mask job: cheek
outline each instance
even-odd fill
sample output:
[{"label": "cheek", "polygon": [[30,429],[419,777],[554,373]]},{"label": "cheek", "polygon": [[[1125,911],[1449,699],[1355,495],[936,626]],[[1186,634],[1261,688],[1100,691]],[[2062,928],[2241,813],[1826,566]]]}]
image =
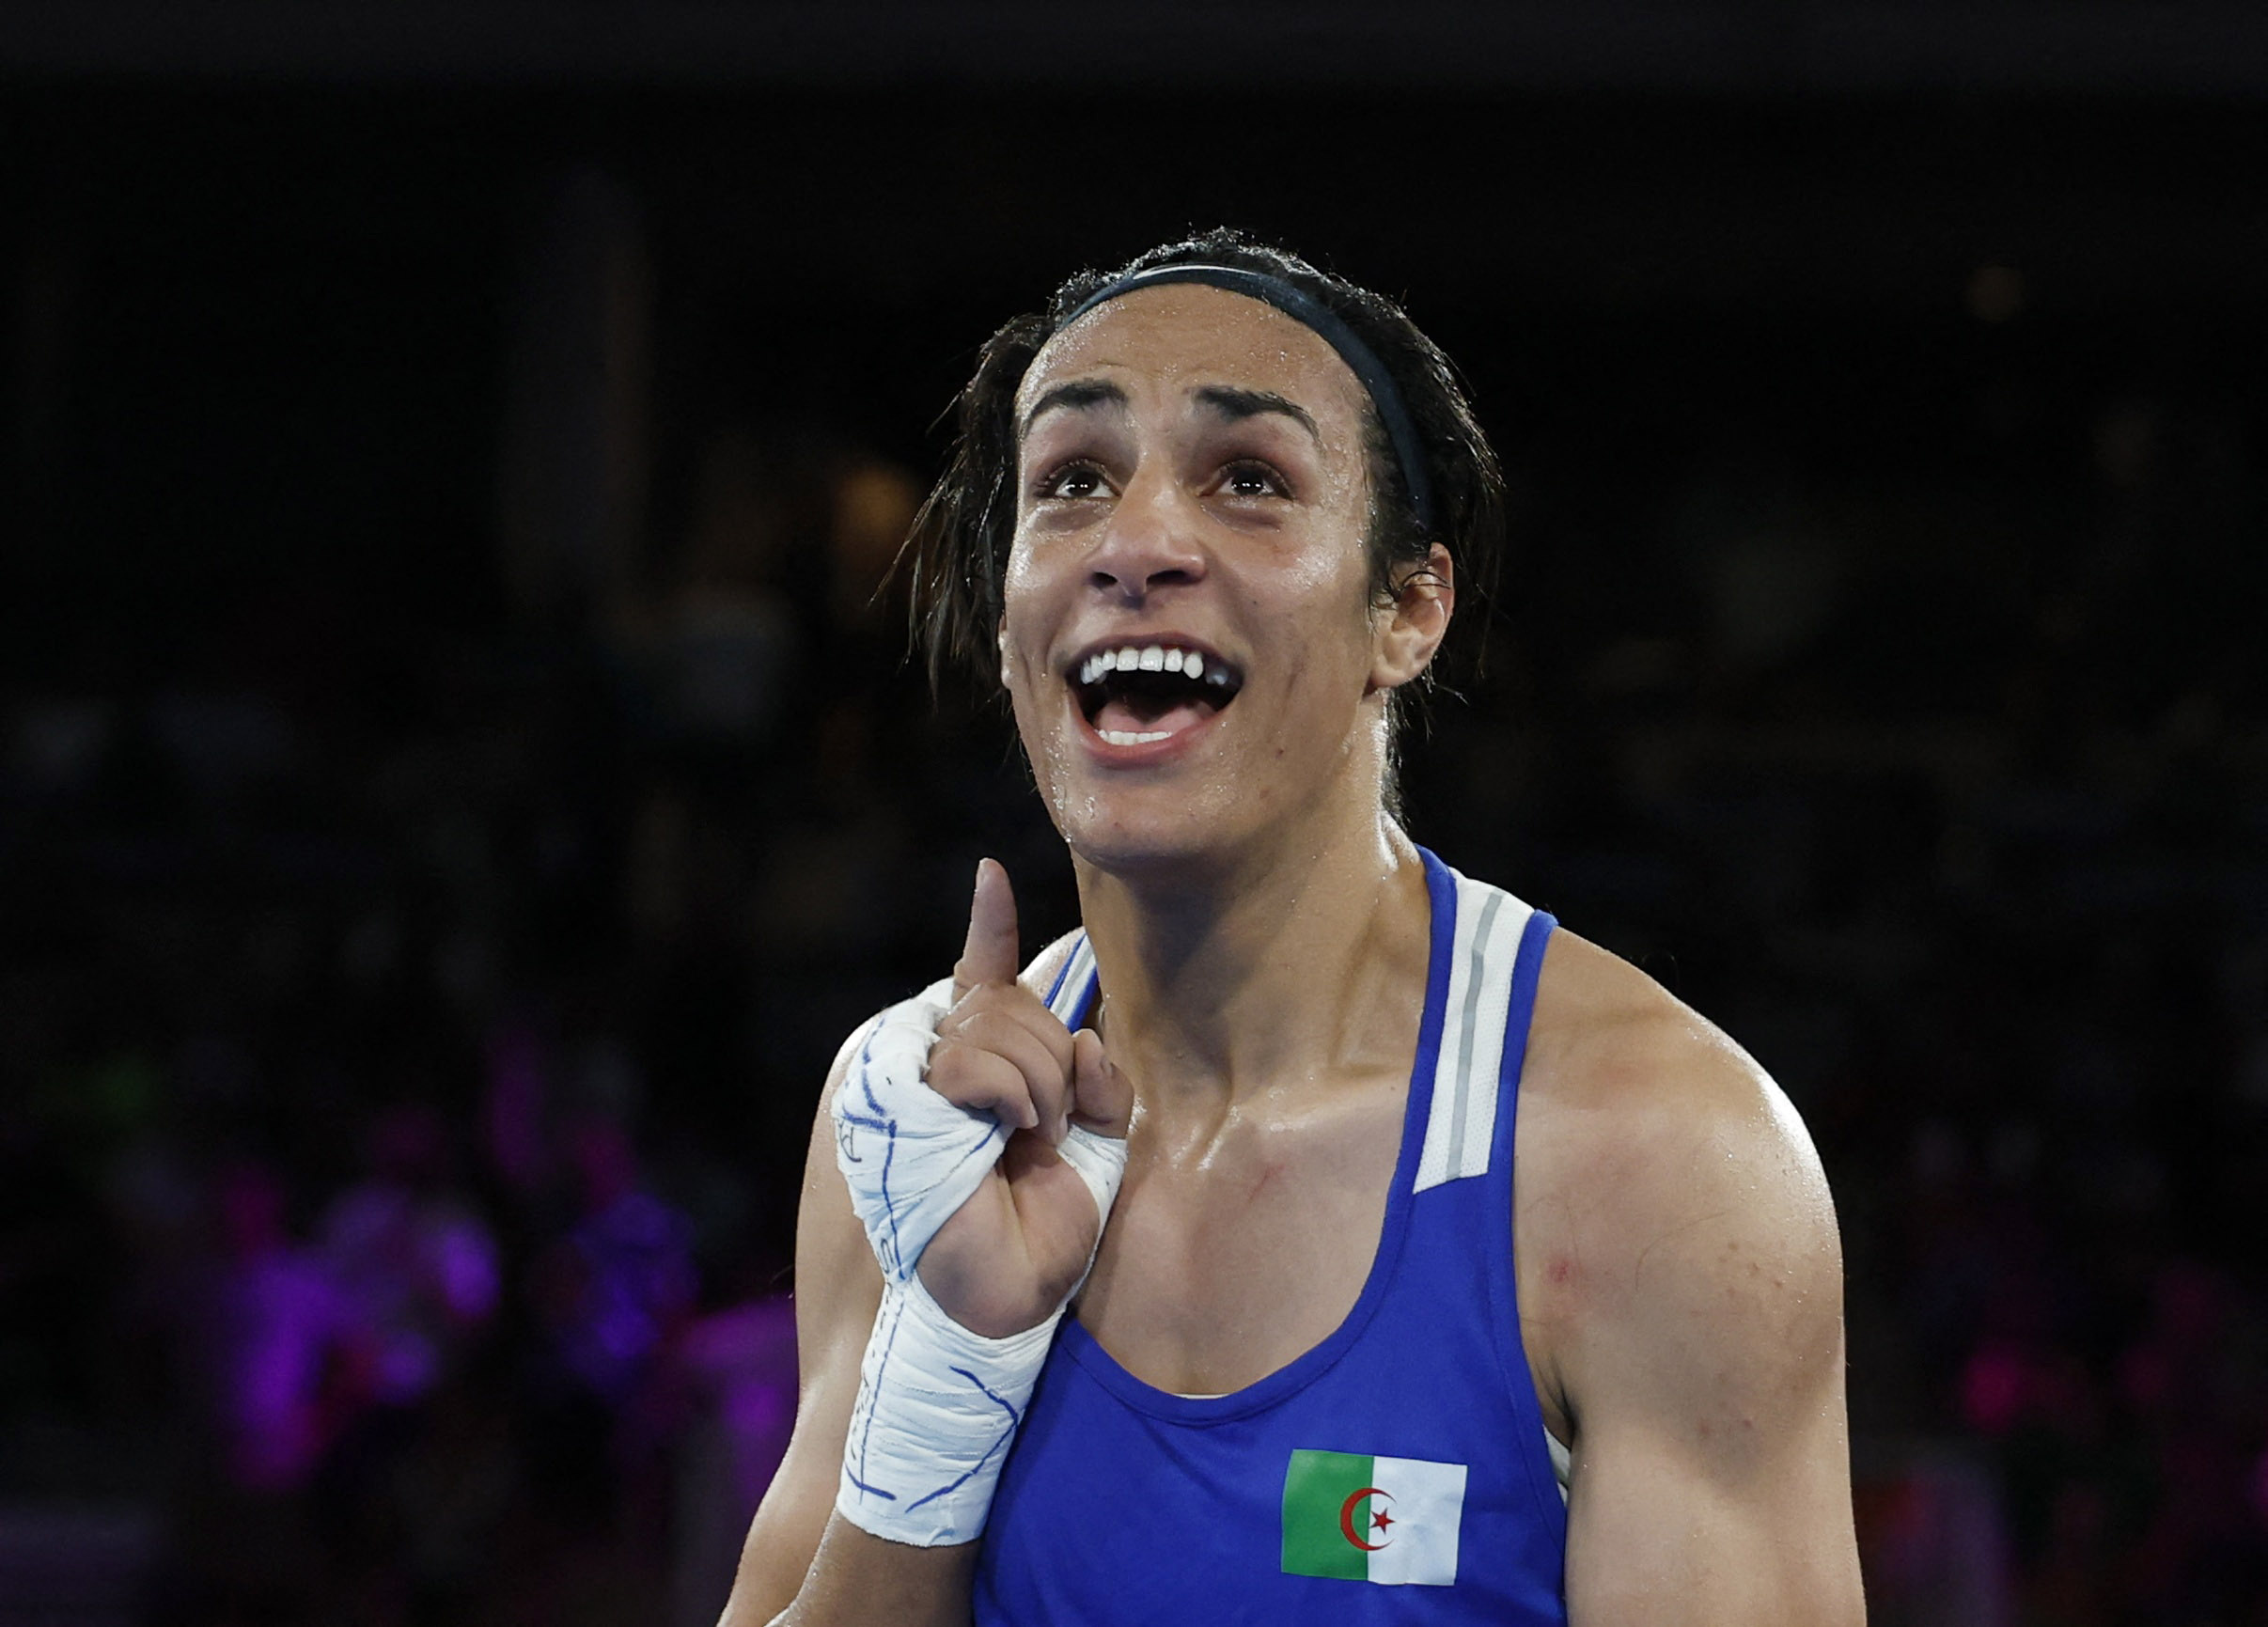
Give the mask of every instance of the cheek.
[{"label": "cheek", "polygon": [[1002,619],[996,634],[1002,666],[1003,681],[1012,690],[1041,657],[1045,643],[1044,612],[1026,552],[1020,543],[1012,549],[1002,584]]},{"label": "cheek", "polygon": [[1273,618],[1280,628],[1298,630],[1291,650],[1294,680],[1308,698],[1321,701],[1336,696],[1342,685],[1337,681],[1359,681],[1367,677],[1374,661],[1375,623],[1369,606],[1367,561],[1351,571],[1343,558],[1324,557],[1301,560],[1280,576]]}]

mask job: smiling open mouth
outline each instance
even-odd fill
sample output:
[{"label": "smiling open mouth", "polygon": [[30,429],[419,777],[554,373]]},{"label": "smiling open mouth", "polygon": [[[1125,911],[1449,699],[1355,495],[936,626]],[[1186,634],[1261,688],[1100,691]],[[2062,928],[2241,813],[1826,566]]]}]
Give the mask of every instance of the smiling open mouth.
[{"label": "smiling open mouth", "polygon": [[1243,676],[1220,658],[1183,644],[1123,645],[1086,655],[1071,675],[1074,696],[1086,719],[1106,743],[1121,747],[1162,742],[1227,707],[1242,687]]}]

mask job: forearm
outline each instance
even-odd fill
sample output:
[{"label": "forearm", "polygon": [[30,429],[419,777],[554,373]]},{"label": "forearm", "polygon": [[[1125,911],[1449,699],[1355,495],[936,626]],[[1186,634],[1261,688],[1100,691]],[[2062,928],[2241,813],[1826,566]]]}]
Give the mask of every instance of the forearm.
[{"label": "forearm", "polygon": [[[791,1603],[770,1620],[777,1627],[968,1627],[977,1543],[928,1549],[883,1540],[837,1516],[830,1518],[813,1561]],[[762,1627],[759,1603],[737,1587],[720,1627]]]}]

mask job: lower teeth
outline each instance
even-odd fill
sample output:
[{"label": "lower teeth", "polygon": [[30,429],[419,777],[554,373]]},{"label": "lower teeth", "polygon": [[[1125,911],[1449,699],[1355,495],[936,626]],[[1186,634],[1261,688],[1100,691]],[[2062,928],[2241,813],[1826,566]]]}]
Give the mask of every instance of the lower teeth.
[{"label": "lower teeth", "polygon": [[1099,728],[1098,732],[1106,743],[1120,746],[1148,743],[1167,739],[1173,731],[1168,730],[1150,731],[1126,731]]}]

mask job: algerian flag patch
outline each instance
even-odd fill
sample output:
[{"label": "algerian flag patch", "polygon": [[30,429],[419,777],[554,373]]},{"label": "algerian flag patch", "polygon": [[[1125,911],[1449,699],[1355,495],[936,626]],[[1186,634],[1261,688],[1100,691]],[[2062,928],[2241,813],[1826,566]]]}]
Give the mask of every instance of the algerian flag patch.
[{"label": "algerian flag patch", "polygon": [[1450,1585],[1456,1580],[1460,1521],[1468,1467],[1457,1463],[1301,1449],[1291,1452],[1284,1485],[1281,1570],[1287,1573],[1394,1585]]}]

